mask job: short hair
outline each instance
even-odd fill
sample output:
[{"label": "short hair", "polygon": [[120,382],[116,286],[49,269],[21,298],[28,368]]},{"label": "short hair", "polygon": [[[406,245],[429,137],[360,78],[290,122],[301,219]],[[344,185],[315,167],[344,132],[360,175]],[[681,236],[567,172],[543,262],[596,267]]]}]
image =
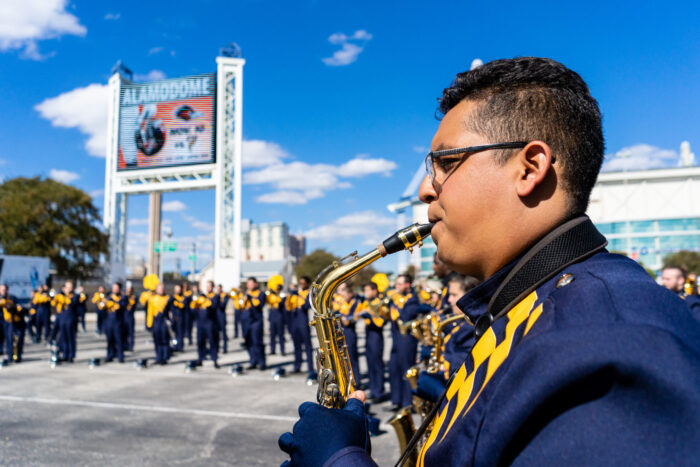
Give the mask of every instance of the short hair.
[{"label": "short hair", "polygon": [[303,276],[298,279],[300,280],[304,280],[308,283],[310,284],[312,282],[309,276]]},{"label": "short hair", "polygon": [[256,278],[256,277],[251,276],[247,278],[247,281],[252,281],[256,283],[258,282]]},{"label": "short hair", "polygon": [[118,281],[117,281],[113,283],[113,285],[117,285],[121,291],[122,287],[122,283]]},{"label": "short hair", "polygon": [[675,265],[669,265],[664,267],[663,267],[662,271],[668,270],[672,270],[674,269],[679,271],[685,281],[687,278],[687,272],[683,267]]},{"label": "short hair", "polygon": [[[496,60],[459,74],[439,99],[439,110],[444,115],[464,99],[477,103],[474,116],[467,122],[469,130],[486,137],[493,143],[541,140],[547,143],[553,151],[553,157],[563,165],[562,186],[569,195],[569,215],[581,214],[585,212],[604,157],[604,140],[602,130],[602,119],[597,102],[591,95],[587,85],[579,75],[562,64],[551,59],[532,57]],[[502,165],[514,154],[513,150],[502,150],[497,160]]]},{"label": "short hair", "polygon": [[454,282],[460,284],[465,293],[479,285],[480,281],[476,278],[472,276],[464,275],[457,273],[455,273],[450,277],[449,282]]},{"label": "short hair", "polygon": [[402,278],[406,279],[404,280],[410,284],[414,283],[413,282],[413,278],[411,274],[403,273],[405,274],[399,274],[396,279],[404,277]]},{"label": "short hair", "polygon": [[363,288],[368,287],[369,287],[374,290],[378,291],[378,287],[376,283],[372,282],[368,282],[363,285]]}]

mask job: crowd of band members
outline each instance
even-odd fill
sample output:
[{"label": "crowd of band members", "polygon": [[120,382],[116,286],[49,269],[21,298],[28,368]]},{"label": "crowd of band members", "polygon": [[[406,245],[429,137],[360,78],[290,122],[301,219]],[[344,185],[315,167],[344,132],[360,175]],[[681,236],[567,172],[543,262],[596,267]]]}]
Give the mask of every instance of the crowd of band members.
[{"label": "crowd of band members", "polygon": [[[17,363],[21,362],[26,332],[36,342],[45,341],[56,346],[58,361],[75,362],[78,329],[85,331],[85,315],[88,302],[93,303],[97,314],[97,333],[106,337],[106,363],[114,359],[124,363],[125,353],[134,349],[135,311],[139,305],[146,311],[146,329],[152,333],[156,364],[166,364],[174,352],[184,352],[186,344],[192,346],[196,334],[197,366],[209,358],[218,369],[219,352],[228,353],[227,312],[228,301],[233,303],[233,338],[242,338],[249,357],[249,369],[267,369],[264,336],[264,307],[268,308],[269,354],[286,355],[286,331],[291,336],[293,347],[293,373],[300,373],[304,364],[309,379],[316,379],[311,340],[309,292],[312,280],[302,277],[286,291],[281,283],[262,291],[256,278],[250,276],[242,287],[227,293],[210,281],[202,294],[197,285],[176,285],[168,296],[162,283],[142,293],[138,299],[130,286],[123,293],[121,283],[113,283],[109,294],[102,285],[89,301],[82,287],[76,288],[70,280],[56,293],[45,285],[33,293],[30,306],[21,307],[5,285],[0,284],[0,309],[3,325],[0,331],[0,350]],[[418,362],[427,362],[432,349],[404,329],[406,323],[427,317],[437,322],[460,313],[455,303],[469,290],[477,285],[476,279],[452,273],[436,257],[433,268],[437,281],[431,286],[414,288],[412,276],[405,274],[397,276],[393,289],[381,291],[374,281],[356,287],[351,282],[341,283],[334,300],[334,308],[340,317],[353,373],[359,386],[368,390],[373,401],[391,400],[393,411],[411,404],[414,390],[405,377],[407,371]],[[444,382],[461,363],[474,342],[471,322],[463,320],[445,328],[441,351],[443,358],[437,376]],[[662,273],[663,284],[684,298],[689,307],[700,317],[700,299],[681,268],[668,267]],[[362,384],[359,361],[358,336],[360,321],[364,324],[367,384]],[[390,391],[386,391],[384,351],[384,327],[391,326],[391,348],[388,366]]]}]

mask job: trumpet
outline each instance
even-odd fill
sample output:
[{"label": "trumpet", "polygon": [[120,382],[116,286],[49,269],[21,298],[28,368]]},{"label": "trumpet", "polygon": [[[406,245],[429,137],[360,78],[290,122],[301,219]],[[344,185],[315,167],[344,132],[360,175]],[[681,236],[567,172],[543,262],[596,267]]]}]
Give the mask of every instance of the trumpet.
[{"label": "trumpet", "polygon": [[341,260],[333,262],[316,277],[310,291],[310,302],[314,315],[310,325],[315,327],[319,346],[316,352],[318,371],[318,383],[317,400],[321,405],[331,408],[340,408],[344,407],[348,397],[355,387],[355,381],[339,316],[332,310],[333,295],[338,286],[355,275],[361,270],[382,257],[407,249],[411,251],[415,245],[422,246],[422,241],[429,236],[432,224],[415,224],[398,231],[373,250],[358,258],[356,251]]}]

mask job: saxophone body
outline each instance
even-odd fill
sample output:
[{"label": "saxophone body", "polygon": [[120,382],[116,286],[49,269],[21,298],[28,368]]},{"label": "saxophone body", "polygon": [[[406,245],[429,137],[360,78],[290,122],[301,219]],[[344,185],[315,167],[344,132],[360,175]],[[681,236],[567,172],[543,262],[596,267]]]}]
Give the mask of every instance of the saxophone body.
[{"label": "saxophone body", "polygon": [[398,231],[373,250],[361,256],[357,256],[356,252],[341,260],[335,262],[321,272],[312,285],[309,298],[314,317],[309,325],[315,327],[319,346],[316,350],[316,357],[318,373],[318,385],[317,400],[321,405],[331,408],[342,408],[356,385],[342,328],[340,317],[332,310],[333,295],[338,286],[378,259],[393,253],[407,249],[411,251],[415,245],[422,246],[422,240],[429,236],[433,224],[415,224]]}]

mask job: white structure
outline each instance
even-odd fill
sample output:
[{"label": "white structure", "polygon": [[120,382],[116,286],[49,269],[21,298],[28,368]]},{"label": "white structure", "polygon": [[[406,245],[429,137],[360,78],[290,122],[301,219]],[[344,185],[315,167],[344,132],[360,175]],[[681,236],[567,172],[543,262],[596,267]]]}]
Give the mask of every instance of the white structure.
[{"label": "white structure", "polygon": [[244,59],[220,56],[216,58],[217,68],[216,115],[216,162],[211,164],[191,165],[123,171],[117,171],[119,127],[119,108],[121,86],[130,82],[118,72],[109,79],[109,102],[108,143],[106,156],[104,226],[110,237],[109,280],[124,280],[126,275],[125,261],[126,241],[127,199],[128,194],[215,189],[215,222],[214,277],[227,288],[236,284],[240,275],[241,150],[242,138],[242,95]]},{"label": "white structure", "polygon": [[241,272],[243,281],[247,276],[254,276],[260,281],[266,281],[271,275],[280,274],[289,282],[294,274],[294,268],[298,262],[305,254],[305,241],[303,237],[291,235],[287,224],[283,222],[278,222],[255,224],[245,219],[242,223]]},{"label": "white structure", "polygon": [[592,194],[588,214],[602,233],[609,239],[608,250],[624,253],[648,267],[657,270],[661,268],[664,256],[680,250],[700,251],[700,166],[627,172],[601,173]]},{"label": "white structure", "polygon": [[[609,240],[608,250],[624,253],[651,269],[660,270],[665,255],[682,250],[700,251],[700,166],[684,166],[695,161],[688,142],[682,142],[680,157],[681,167],[635,171],[601,173],[593,190],[587,213],[601,232]],[[427,222],[427,206],[419,201],[415,195],[416,184],[412,193],[405,193],[399,202],[388,206],[390,211],[400,213],[399,224],[404,226],[414,222]],[[431,241],[427,241],[422,249],[415,249],[409,260],[415,266],[418,276],[432,275],[432,257],[437,248]],[[419,174],[424,174],[422,167]]]}]

